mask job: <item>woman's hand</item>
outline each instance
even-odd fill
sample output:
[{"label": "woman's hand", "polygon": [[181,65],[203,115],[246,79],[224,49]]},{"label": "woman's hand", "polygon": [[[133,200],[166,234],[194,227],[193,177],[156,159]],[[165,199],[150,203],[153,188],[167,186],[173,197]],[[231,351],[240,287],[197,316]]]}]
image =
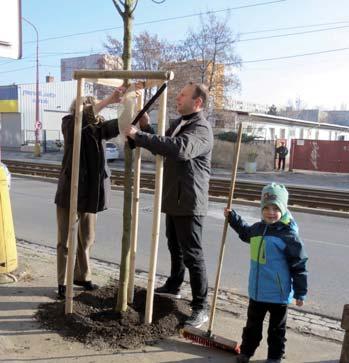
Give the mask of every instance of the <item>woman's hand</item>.
[{"label": "woman's hand", "polygon": [[96,116],[103,108],[104,108],[110,104],[116,103],[120,103],[124,94],[125,94],[126,90],[126,88],[124,87],[117,87],[113,92],[112,94],[108,96],[98,103],[94,105],[94,112]]},{"label": "woman's hand", "polygon": [[108,104],[116,103],[120,103],[124,94],[125,94],[126,90],[126,88],[124,87],[117,87],[114,91],[110,96],[108,101],[110,102]]},{"label": "woman's hand", "polygon": [[228,217],[231,212],[231,209],[230,209],[226,207],[224,210],[224,216],[227,217]]}]

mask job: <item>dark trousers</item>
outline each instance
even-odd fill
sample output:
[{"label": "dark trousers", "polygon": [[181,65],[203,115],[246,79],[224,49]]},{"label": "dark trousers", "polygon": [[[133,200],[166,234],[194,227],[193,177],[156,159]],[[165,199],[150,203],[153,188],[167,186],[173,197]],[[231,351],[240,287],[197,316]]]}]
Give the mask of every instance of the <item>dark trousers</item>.
[{"label": "dark trousers", "polygon": [[270,315],[269,320],[268,336],[267,340],[268,344],[268,358],[275,359],[281,359],[285,352],[285,344],[286,340],[285,336],[286,332],[287,308],[287,304],[279,304],[259,302],[250,299],[248,308],[247,319],[247,323],[243,331],[242,337],[241,352],[242,353],[248,356],[253,356],[262,339],[263,322],[267,311]]},{"label": "dark trousers", "polygon": [[279,171],[282,165],[282,170],[285,170],[285,158],[279,157],[278,162],[278,169]]},{"label": "dark trousers", "polygon": [[204,258],[201,244],[202,236],[203,216],[176,216],[166,215],[166,234],[168,241],[168,246],[171,257],[171,273],[166,283],[168,287],[175,290],[180,287],[184,279],[185,271],[185,267],[189,269],[190,282],[192,293],[192,301],[191,305],[193,309],[203,309],[207,307],[207,303],[208,283]]}]

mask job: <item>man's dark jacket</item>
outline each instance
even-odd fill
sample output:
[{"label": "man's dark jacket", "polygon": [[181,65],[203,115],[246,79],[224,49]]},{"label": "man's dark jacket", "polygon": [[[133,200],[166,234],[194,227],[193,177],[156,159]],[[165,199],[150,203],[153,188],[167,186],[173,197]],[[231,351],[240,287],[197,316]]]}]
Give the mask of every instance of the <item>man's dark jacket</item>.
[{"label": "man's dark jacket", "polygon": [[279,146],[276,150],[276,151],[279,155],[280,160],[281,159],[286,157],[288,153],[288,150],[286,146]]},{"label": "man's dark jacket", "polygon": [[182,119],[178,119],[171,123],[164,136],[160,136],[144,132],[137,132],[135,139],[136,145],[146,148],[155,154],[165,156],[164,167],[163,192],[162,205],[162,212],[175,216],[181,216],[206,215],[208,207],[208,193],[211,165],[211,156],[213,145],[213,135],[211,126],[201,111],[193,115],[174,137],[170,137]]},{"label": "man's dark jacket", "polygon": [[[96,125],[88,122],[89,118],[84,110],[82,126],[79,179],[78,192],[78,206],[77,208],[79,212],[95,213],[107,209],[110,196],[110,170],[105,159],[105,140],[115,137],[119,134],[118,123],[116,119],[100,123]],[[62,208],[69,208],[70,204],[70,192],[72,168],[72,163],[74,132],[74,115],[67,115],[62,120],[62,131],[64,138],[64,153],[61,172],[59,177],[58,186],[55,198],[55,203]]]}]

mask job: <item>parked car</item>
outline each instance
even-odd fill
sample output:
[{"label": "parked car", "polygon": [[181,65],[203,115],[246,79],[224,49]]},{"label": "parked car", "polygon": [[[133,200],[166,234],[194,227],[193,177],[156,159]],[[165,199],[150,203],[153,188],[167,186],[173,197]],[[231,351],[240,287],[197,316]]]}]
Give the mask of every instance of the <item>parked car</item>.
[{"label": "parked car", "polygon": [[114,143],[108,142],[106,144],[106,160],[109,161],[113,161],[119,158],[119,151],[118,147]]},{"label": "parked car", "polygon": [[45,140],[47,141],[43,141],[43,146],[44,152],[57,152],[63,150],[63,145],[62,141],[58,140]]}]

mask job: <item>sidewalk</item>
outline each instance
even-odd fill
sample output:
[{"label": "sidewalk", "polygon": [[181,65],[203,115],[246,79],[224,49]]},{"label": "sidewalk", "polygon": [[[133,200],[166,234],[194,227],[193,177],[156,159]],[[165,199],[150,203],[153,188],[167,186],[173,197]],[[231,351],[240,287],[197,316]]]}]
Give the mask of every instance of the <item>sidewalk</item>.
[{"label": "sidewalk", "polygon": [[[140,349],[115,352],[108,350],[96,350],[92,347],[65,340],[54,332],[43,330],[32,316],[40,303],[54,301],[56,293],[56,263],[54,249],[22,241],[18,241],[18,248],[21,277],[18,282],[0,285],[0,362],[79,362],[83,363],[112,362],[124,363],[139,362],[158,362],[215,363],[236,362],[233,354],[196,345],[178,336],[166,339],[153,346],[146,346]],[[312,314],[306,314],[290,309],[287,349],[287,356],[284,362],[291,363],[326,363],[339,362],[343,333],[339,327],[339,322]],[[214,329],[216,334],[239,341],[245,321],[247,299],[225,290],[219,297]],[[117,275],[116,266],[93,260],[94,281],[102,286]],[[251,362],[262,363],[266,356],[266,341],[264,340]],[[141,273],[136,275],[136,285],[146,286],[147,274]],[[185,286],[184,297],[188,297],[189,287]],[[156,283],[159,283],[164,277],[159,276]],[[309,333],[296,333],[301,331]]]}]

